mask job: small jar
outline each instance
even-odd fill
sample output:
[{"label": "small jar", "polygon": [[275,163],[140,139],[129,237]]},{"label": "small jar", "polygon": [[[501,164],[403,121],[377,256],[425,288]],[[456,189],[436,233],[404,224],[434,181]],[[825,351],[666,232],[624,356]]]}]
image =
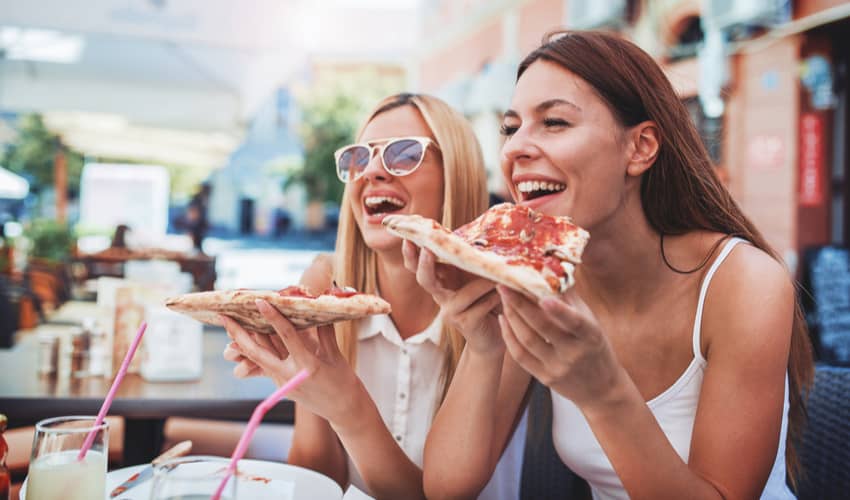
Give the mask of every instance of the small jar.
[{"label": "small jar", "polygon": [[48,376],[55,375],[57,372],[59,357],[59,351],[60,347],[59,338],[55,335],[46,333],[38,335],[38,352],[37,371],[39,375]]},{"label": "small jar", "polygon": [[72,378],[82,378],[90,375],[90,360],[91,332],[86,329],[80,329],[75,331],[71,335],[70,372]]},{"label": "small jar", "polygon": [[111,374],[111,368],[107,367],[108,362],[107,355],[109,354],[107,342],[106,331],[101,327],[96,319],[89,317],[83,319],[82,324],[82,328],[90,333],[89,360],[89,376],[105,376]]}]

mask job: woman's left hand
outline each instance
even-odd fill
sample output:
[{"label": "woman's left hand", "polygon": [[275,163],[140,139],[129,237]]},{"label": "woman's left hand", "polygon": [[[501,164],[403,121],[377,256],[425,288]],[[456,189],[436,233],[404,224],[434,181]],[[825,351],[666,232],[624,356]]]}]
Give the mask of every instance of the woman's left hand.
[{"label": "woman's left hand", "polygon": [[287,319],[265,301],[257,300],[257,308],[275,331],[289,355],[284,361],[275,353],[270,353],[266,347],[256,342],[253,336],[230,318],[222,317],[228,332],[235,342],[235,348],[241,356],[254,363],[267,375],[272,377],[278,385],[293,377],[300,369],[306,369],[311,375],[289,394],[289,398],[302,405],[311,412],[327,420],[333,425],[338,425],[351,416],[352,407],[357,403],[357,398],[366,393],[358,377],[340,351],[336,341],[333,326],[326,326],[298,331]]},{"label": "woman's left hand", "polygon": [[497,287],[502,300],[503,312],[499,319],[503,338],[510,354],[523,368],[542,383],[573,402],[583,410],[588,406],[605,401],[615,388],[624,372],[591,310],[571,289],[559,297],[548,297],[537,301],[501,285]]}]

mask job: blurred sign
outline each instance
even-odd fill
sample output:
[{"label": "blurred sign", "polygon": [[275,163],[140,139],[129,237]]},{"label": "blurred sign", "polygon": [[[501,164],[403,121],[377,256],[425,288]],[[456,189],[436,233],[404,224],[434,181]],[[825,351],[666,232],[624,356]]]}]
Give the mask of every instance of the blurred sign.
[{"label": "blurred sign", "polygon": [[824,163],[823,146],[823,124],[822,119],[817,113],[805,113],[801,114],[800,135],[799,187],[799,206],[818,206],[824,203],[823,173]]},{"label": "blurred sign", "polygon": [[829,60],[825,57],[820,55],[812,55],[803,61],[800,68],[800,80],[804,87],[808,89],[811,107],[817,110],[820,110],[833,108],[836,102],[836,97],[833,91],[833,78],[831,64]]},{"label": "blurred sign", "polygon": [[168,222],[169,186],[169,173],[163,166],[89,163],[84,166],[81,178],[80,213],[80,223],[88,229],[112,232],[118,224],[127,224],[135,235],[142,239],[155,240],[165,234]]},{"label": "blurred sign", "polygon": [[759,134],[752,138],[748,146],[748,154],[749,164],[758,169],[777,169],[783,166],[785,159],[785,147],[783,141],[779,136],[771,134]]}]

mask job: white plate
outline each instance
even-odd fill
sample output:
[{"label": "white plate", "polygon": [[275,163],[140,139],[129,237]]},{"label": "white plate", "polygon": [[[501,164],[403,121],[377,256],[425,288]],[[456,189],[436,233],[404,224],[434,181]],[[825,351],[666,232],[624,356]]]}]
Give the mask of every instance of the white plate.
[{"label": "white plate", "polygon": [[[239,462],[240,476],[238,486],[238,495],[240,499],[260,500],[264,499],[285,500],[320,499],[334,500],[342,498],[343,494],[339,485],[328,477],[314,471],[291,465],[267,461],[244,459]],[[148,465],[139,465],[110,471],[107,475],[106,488],[108,494],[132,475]],[[149,500],[152,480],[149,480],[118,496],[116,500]],[[20,500],[25,500],[26,479],[20,491]]]}]

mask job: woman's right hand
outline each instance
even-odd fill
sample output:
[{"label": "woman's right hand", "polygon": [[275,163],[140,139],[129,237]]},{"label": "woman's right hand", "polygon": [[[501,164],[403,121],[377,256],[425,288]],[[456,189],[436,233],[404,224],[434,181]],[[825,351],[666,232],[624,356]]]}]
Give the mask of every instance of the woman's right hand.
[{"label": "woman's right hand", "polygon": [[426,249],[420,249],[414,244],[406,240],[403,243],[403,254],[405,267],[416,274],[417,281],[434,299],[440,307],[443,319],[463,335],[469,348],[479,353],[503,355],[505,347],[500,332],[498,315],[501,311],[501,300],[492,281],[475,277],[452,266],[437,263],[434,254]]},{"label": "woman's right hand", "polygon": [[[284,369],[283,364],[292,364],[288,350],[278,336],[247,331],[228,319],[223,321],[223,325],[232,341],[224,348],[223,355],[225,360],[237,363],[233,370],[233,375],[238,378],[265,376],[271,378],[279,387],[288,380],[287,372],[291,372],[292,368]],[[304,335],[309,337],[313,349],[317,343],[314,332],[304,331]],[[236,337],[243,339],[238,343]],[[235,330],[239,328],[239,333]]]}]

